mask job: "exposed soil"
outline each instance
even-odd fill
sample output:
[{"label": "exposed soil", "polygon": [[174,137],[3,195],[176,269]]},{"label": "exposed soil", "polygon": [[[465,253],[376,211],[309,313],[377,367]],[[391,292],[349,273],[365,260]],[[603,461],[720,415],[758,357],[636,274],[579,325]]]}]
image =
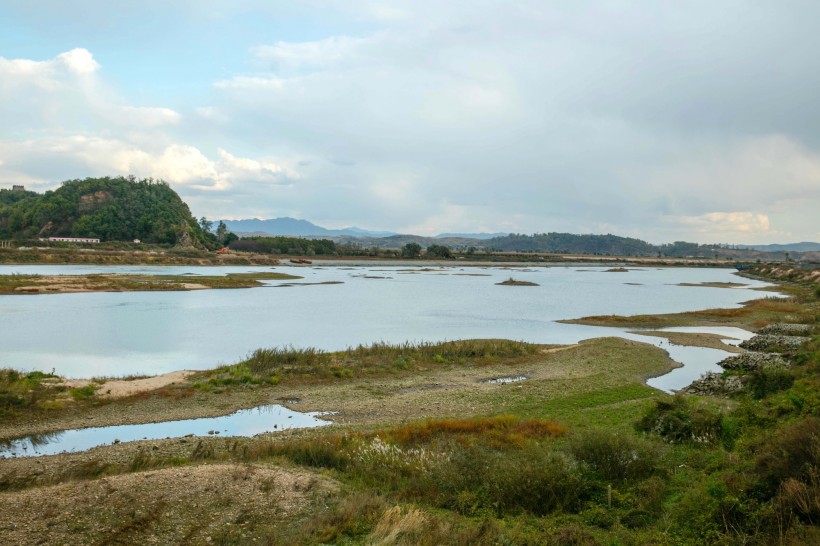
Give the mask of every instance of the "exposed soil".
[{"label": "exposed soil", "polygon": [[101,398],[118,398],[127,397],[184,382],[188,377],[197,372],[186,370],[182,370],[151,377],[128,380],[108,380],[101,384],[87,380],[66,380],[64,383],[67,387],[76,388],[84,387],[90,384],[100,385],[96,394]]},{"label": "exposed soil", "polygon": [[278,468],[262,464],[203,465],[161,469],[110,476],[95,480],[73,482],[19,491],[0,493],[0,534],[5,544],[154,544],[207,543],[233,529],[241,540],[245,529],[251,532],[258,518],[264,518],[267,525],[274,527],[308,508],[314,499],[326,497],[338,489],[335,483],[319,474],[302,469]]}]

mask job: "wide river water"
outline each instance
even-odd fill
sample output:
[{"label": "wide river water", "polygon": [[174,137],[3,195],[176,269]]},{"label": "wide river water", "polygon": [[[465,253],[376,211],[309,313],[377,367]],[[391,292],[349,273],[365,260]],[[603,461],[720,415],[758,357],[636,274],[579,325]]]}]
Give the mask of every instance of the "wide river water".
[{"label": "wide river water", "polygon": [[[629,272],[608,272],[602,267],[446,267],[376,266],[251,267],[33,266],[0,266],[0,274],[29,273],[74,275],[96,273],[185,274],[195,283],[196,275],[220,275],[232,272],[275,271],[305,276],[300,282],[342,281],[343,284],[277,287],[282,281],[269,281],[261,288],[178,292],[127,292],[0,296],[0,367],[49,371],[70,377],[117,376],[132,374],[156,374],[185,369],[204,369],[238,361],[257,348],[279,346],[315,347],[332,351],[375,342],[436,341],[475,338],[505,338],[539,343],[566,344],[596,337],[619,335],[659,345],[688,365],[670,375],[677,380],[653,384],[665,390],[679,389],[724,356],[720,350],[674,347],[659,338],[631,336],[618,329],[562,324],[554,321],[592,315],[666,313],[721,307],[734,307],[765,294],[748,289],[766,284],[732,275],[733,270],[698,268],[629,268]],[[678,287],[678,283],[742,282],[749,288]],[[494,284],[511,277],[540,284],[532,287],[500,286]],[[690,366],[686,359],[703,364]]]}]

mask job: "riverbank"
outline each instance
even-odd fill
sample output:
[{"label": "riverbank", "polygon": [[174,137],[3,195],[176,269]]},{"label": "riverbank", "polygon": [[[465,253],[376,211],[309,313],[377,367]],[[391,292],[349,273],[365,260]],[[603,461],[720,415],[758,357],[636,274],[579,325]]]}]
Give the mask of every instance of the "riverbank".
[{"label": "riverbank", "polygon": [[[729,399],[659,397],[644,381],[675,366],[662,349],[620,338],[601,338],[566,347],[539,346],[496,357],[489,350],[480,358],[450,358],[439,349],[411,358],[364,359],[360,368],[338,356],[311,375],[311,360],[285,369],[243,363],[186,377],[162,388],[110,400],[94,395],[45,415],[3,421],[3,431],[48,431],[60,428],[225,414],[242,407],[278,402],[298,411],[331,410],[335,425],[316,430],[267,434],[252,438],[181,438],[112,445],[74,454],[0,461],[0,500],[7,509],[0,519],[0,531],[22,543],[47,535],[52,542],[173,541],[197,543],[405,543],[446,542],[458,544],[524,543],[645,544],[768,542],[778,538],[777,516],[783,544],[811,543],[820,536],[779,491],[785,481],[814,495],[809,477],[772,467],[765,454],[789,452],[789,437],[801,446],[814,445],[802,435],[820,408],[816,393],[818,354],[806,351],[792,371],[792,385],[755,398],[745,394]],[[820,301],[809,288],[793,287],[788,300],[754,300],[741,308],[615,318],[619,325],[740,325],[755,330],[770,322],[816,322]],[[720,343],[712,336],[659,332],[668,339],[695,345]],[[251,501],[218,494],[217,482]],[[293,503],[294,510],[278,510],[270,498]],[[488,382],[503,377],[527,378],[510,384]],[[158,497],[146,487],[168,481]],[[511,350],[500,342],[493,351]],[[304,480],[289,480],[293,472]]]},{"label": "riverbank", "polygon": [[[144,250],[139,248],[96,248],[92,247],[81,248],[41,247],[0,248],[0,264],[21,265],[75,264],[86,265],[275,265],[293,260],[305,260],[305,255],[280,255],[233,251],[219,253],[193,248],[153,248]],[[437,264],[491,266],[508,264],[558,266],[601,266],[621,268],[630,267],[705,267],[734,268],[738,260],[722,258],[669,258],[572,254],[496,252],[490,253],[455,254],[453,258],[444,260],[427,258],[403,259],[380,256],[309,256],[308,260],[318,265],[371,265],[380,263],[394,265],[433,265]]]},{"label": "riverbank", "polygon": [[217,253],[193,248],[175,249],[176,248],[149,250],[122,249],[69,248],[0,248],[0,264],[15,265],[189,265],[277,265],[281,262],[277,257],[267,254],[245,253]]}]

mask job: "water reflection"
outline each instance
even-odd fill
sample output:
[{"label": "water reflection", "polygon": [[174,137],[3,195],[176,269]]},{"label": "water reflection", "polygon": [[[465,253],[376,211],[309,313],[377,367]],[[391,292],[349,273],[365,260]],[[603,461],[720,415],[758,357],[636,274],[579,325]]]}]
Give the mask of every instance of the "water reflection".
[{"label": "water reflection", "polygon": [[182,437],[190,435],[203,436],[218,434],[228,436],[253,436],[260,433],[299,428],[310,428],[332,424],[320,418],[321,412],[301,413],[290,410],[282,406],[273,404],[239,411],[229,415],[219,417],[181,420],[156,423],[75,429],[8,440],[0,440],[0,458],[49,455],[60,453],[82,451],[99,446],[123,442]]},{"label": "water reflection", "polygon": [[[351,275],[371,275],[373,267],[354,267],[319,269],[279,267],[275,270],[304,276],[298,283],[345,282],[330,289],[322,286],[302,286],[300,290],[205,290],[190,292],[151,292],[64,294],[39,297],[0,296],[0,313],[15,313],[0,331],[0,365],[28,371],[56,369],[58,374],[76,378],[132,374],[153,375],[184,369],[203,369],[237,361],[257,348],[288,345],[333,350],[377,342],[438,341],[475,338],[506,338],[546,344],[570,344],[602,335],[613,335],[612,329],[555,323],[556,320],[594,315],[626,315],[668,313],[716,307],[735,307],[762,294],[751,290],[677,286],[681,283],[736,282],[731,270],[685,269],[632,270],[618,274],[578,273],[573,267],[517,268],[515,277],[541,285],[524,291],[494,285],[510,277],[510,270],[494,267],[459,268],[415,267],[414,274],[402,275],[408,266],[391,267],[379,263],[377,275],[393,279],[368,279]],[[0,266],[0,275],[19,269],[38,273],[143,272],[178,274],[194,272],[192,267]],[[267,270],[271,268],[228,268],[206,267],[195,271],[206,275]],[[203,325],[218,325],[220,336],[202,336]],[[623,285],[624,278],[641,286]],[[752,287],[765,284],[743,280]],[[603,272],[604,268],[587,267],[591,271]],[[443,271],[467,275],[439,275]],[[269,285],[283,284],[279,281],[265,281]]]}]

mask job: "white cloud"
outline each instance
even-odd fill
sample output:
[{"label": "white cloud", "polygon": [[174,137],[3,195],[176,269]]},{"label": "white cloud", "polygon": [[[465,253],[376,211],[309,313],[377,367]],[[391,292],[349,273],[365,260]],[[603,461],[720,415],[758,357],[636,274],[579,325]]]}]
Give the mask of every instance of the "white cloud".
[{"label": "white cloud", "polygon": [[[207,89],[174,89],[173,93],[199,93],[192,105],[138,104],[123,97],[111,77],[86,50],[73,50],[44,61],[0,59],[0,111],[6,143],[37,142],[21,156],[0,145],[0,176],[56,180],[83,175],[136,172],[173,179],[198,205],[220,215],[296,213],[332,225],[360,225],[404,231],[609,231],[653,240],[760,238],[759,243],[785,237],[812,238],[820,231],[820,112],[815,103],[820,90],[820,38],[813,23],[820,15],[820,3],[799,1],[799,8],[764,2],[753,9],[696,0],[673,10],[645,0],[625,6],[580,0],[572,3],[418,0],[334,1],[299,5],[303,34],[317,39],[289,42],[274,30],[268,43],[242,44],[245,60],[236,64],[236,51],[220,58]],[[321,35],[328,26],[309,22],[331,16],[336,35]],[[231,8],[220,8],[221,17],[236,17]],[[66,151],[50,149],[50,142],[61,142]]]},{"label": "white cloud", "polygon": [[147,107],[119,106],[112,109],[108,114],[112,122],[122,125],[131,126],[139,126],[147,128],[178,124],[182,118],[181,114],[169,108],[155,107]]},{"label": "white cloud", "polygon": [[261,61],[272,63],[272,67],[277,70],[292,68],[317,68],[340,63],[351,64],[357,57],[361,50],[377,40],[373,38],[361,38],[346,36],[333,36],[325,39],[303,42],[290,42],[280,41],[272,45],[264,45],[251,48],[252,55]]},{"label": "white cloud", "polygon": [[238,181],[280,181],[284,179],[295,180],[299,179],[299,174],[294,170],[269,160],[259,160],[248,158],[236,157],[223,149],[219,149],[218,154],[220,158],[219,168],[222,173],[222,177]]},{"label": "white cloud", "polygon": [[[790,241],[795,242],[802,237],[790,229],[794,225],[803,230],[811,226],[815,211],[796,209],[790,211],[787,218],[774,218],[769,215],[751,211],[711,212],[695,216],[660,216],[661,225],[657,232],[669,235],[691,234],[688,239],[704,243],[759,243],[763,241]],[[652,242],[669,242],[673,238],[663,239],[654,236]],[[796,224],[790,224],[790,220],[797,220]],[[683,240],[678,235],[674,240]],[[814,232],[815,237],[820,232]],[[813,238],[809,236],[801,239]]]},{"label": "white cloud", "polygon": [[692,228],[698,233],[707,235],[728,236],[735,236],[762,235],[770,231],[770,223],[768,215],[745,211],[743,212],[712,212],[696,216],[668,216],[661,218],[667,222],[682,224]]},{"label": "white cloud", "polygon": [[90,74],[98,70],[100,66],[94,59],[91,53],[87,50],[83,48],[76,48],[61,54],[56,57],[56,61],[62,63],[72,72],[79,75],[83,75]]},{"label": "white cloud", "polygon": [[195,146],[174,144],[147,150],[122,140],[80,136],[71,137],[42,139],[17,143],[0,143],[0,157],[6,157],[9,161],[0,161],[0,182],[12,183],[19,179],[19,173],[34,170],[32,163],[46,161],[50,165],[64,169],[64,174],[50,181],[44,177],[28,181],[43,185],[74,177],[133,174],[139,177],[162,179],[170,183],[200,191],[223,192],[230,189],[236,184],[251,182],[263,182],[269,184],[286,184],[298,178],[298,172],[269,160],[259,160],[235,156],[222,149],[218,151],[219,160],[211,159]]},{"label": "white cloud", "polygon": [[229,121],[229,117],[224,114],[220,109],[212,106],[204,106],[195,108],[195,113],[201,118],[210,122],[221,123],[225,123]]}]

